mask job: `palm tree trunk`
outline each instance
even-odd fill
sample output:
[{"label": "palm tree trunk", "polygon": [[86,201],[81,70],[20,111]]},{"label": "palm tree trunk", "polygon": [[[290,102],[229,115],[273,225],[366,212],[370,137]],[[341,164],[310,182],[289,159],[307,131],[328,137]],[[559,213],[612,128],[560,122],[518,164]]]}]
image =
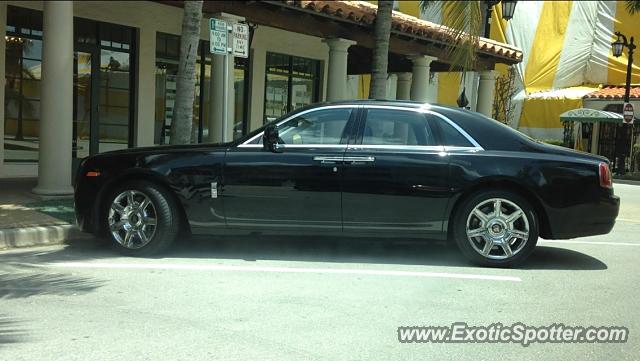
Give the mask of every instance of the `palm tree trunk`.
[{"label": "palm tree trunk", "polygon": [[375,45],[373,51],[373,56],[372,73],[369,98],[374,99],[382,99],[386,97],[387,68],[388,64],[389,42],[392,20],[393,1],[378,1],[378,6],[375,24]]},{"label": "palm tree trunk", "polygon": [[171,131],[170,144],[187,144],[191,142],[192,123],[193,115],[193,106],[195,94],[195,70],[196,58],[200,34],[203,0],[198,1],[185,1],[180,46],[180,53],[178,70],[176,82],[176,94],[171,127]]}]

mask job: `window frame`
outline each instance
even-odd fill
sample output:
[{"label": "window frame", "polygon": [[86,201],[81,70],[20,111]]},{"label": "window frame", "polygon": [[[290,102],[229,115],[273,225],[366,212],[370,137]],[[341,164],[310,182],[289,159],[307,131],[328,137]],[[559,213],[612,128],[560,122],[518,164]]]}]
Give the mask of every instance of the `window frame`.
[{"label": "window frame", "polygon": [[[312,89],[313,93],[311,103],[317,103],[320,99],[320,85],[322,81],[322,60],[303,57],[295,55],[267,51],[265,58],[264,98],[263,105],[263,124],[267,124],[267,87],[269,75],[279,75],[287,78],[287,98],[286,111],[284,115],[293,111],[292,106],[292,96],[293,78],[297,78],[311,80],[313,84]],[[273,71],[269,69],[269,62],[270,56],[277,56],[287,59],[286,71]],[[298,59],[308,61],[313,65],[312,74],[308,75],[298,73],[294,71],[294,62]]]},{"label": "window frame", "polygon": [[[365,106],[363,110],[361,123],[356,136],[357,144],[367,147],[385,147],[389,146],[408,147],[413,147],[417,146],[424,147],[432,147],[439,146],[441,142],[438,130],[424,112],[411,111],[414,110],[410,108],[392,109],[380,107],[369,107]],[[378,110],[396,112],[415,113],[419,115],[422,119],[426,128],[428,128],[434,144],[417,144],[413,145],[407,144],[364,144],[364,134],[369,116],[369,112],[373,110]]]},{"label": "window frame", "polygon": [[[339,144],[281,144],[285,148],[316,148],[329,147],[333,148],[338,147],[346,147],[348,142],[352,137],[359,115],[361,111],[361,107],[355,104],[347,104],[343,105],[332,105],[316,107],[297,112],[275,123],[275,127],[279,127],[285,123],[302,115],[316,111],[347,108],[351,109],[351,113],[343,132],[345,136],[342,137]],[[263,147],[262,143],[253,143],[263,135],[262,130],[249,139],[238,145],[238,147],[245,148],[261,148]]]}]

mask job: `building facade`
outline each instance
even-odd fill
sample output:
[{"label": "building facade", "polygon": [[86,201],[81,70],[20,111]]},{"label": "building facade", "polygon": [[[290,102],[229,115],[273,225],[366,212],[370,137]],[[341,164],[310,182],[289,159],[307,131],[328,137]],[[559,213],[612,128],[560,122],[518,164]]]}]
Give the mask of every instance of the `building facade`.
[{"label": "building facade", "polygon": [[[83,157],[107,151],[168,143],[174,102],[182,16],[181,2],[143,1],[106,1],[84,2],[4,1],[0,3],[0,24],[6,32],[0,43],[1,60],[0,76],[5,82],[0,95],[5,98],[0,149],[0,177],[39,177],[37,192],[45,194],[65,194],[71,191],[71,174]],[[374,5],[332,2],[329,7],[318,8],[287,2],[205,2],[204,18],[217,17],[233,22],[247,22],[251,27],[250,53],[248,58],[229,58],[228,119],[222,122],[223,57],[209,54],[209,23],[203,20],[197,61],[192,142],[217,142],[234,139],[298,107],[321,101],[366,97],[364,81],[370,62],[373,35],[371,30]],[[445,32],[432,24],[397,12],[394,16],[394,30],[400,33],[391,39],[389,98],[433,101],[433,73],[448,70],[442,46],[447,40]],[[523,55],[519,50],[500,43],[487,41],[478,46],[481,54],[480,84],[486,82],[486,95],[492,92],[491,74],[496,63],[516,64]],[[481,104],[488,103],[493,99],[480,99]]]}]

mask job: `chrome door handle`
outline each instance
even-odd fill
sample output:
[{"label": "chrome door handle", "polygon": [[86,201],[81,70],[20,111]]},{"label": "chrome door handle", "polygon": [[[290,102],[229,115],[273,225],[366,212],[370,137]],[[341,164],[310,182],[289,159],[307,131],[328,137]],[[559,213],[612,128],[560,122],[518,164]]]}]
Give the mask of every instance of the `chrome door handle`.
[{"label": "chrome door handle", "polygon": [[340,156],[314,156],[313,159],[314,161],[318,161],[322,163],[323,164],[332,164],[341,163],[344,161],[344,157]]},{"label": "chrome door handle", "polygon": [[371,163],[375,162],[375,157],[371,156],[366,156],[358,157],[360,156],[355,156],[349,157],[347,156],[343,159],[345,163]]}]

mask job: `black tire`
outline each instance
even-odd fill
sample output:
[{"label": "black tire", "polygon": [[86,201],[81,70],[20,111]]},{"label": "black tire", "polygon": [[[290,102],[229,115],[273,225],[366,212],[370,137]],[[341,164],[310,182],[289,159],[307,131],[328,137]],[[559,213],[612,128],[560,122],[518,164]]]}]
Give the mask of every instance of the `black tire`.
[{"label": "black tire", "polygon": [[[181,217],[179,211],[179,206],[173,196],[163,187],[148,181],[130,181],[117,186],[112,189],[102,212],[102,220],[106,234],[112,245],[117,251],[125,255],[142,257],[155,255],[164,251],[169,248],[176,239],[181,230]],[[146,244],[136,248],[124,246],[115,236],[109,226],[110,208],[116,198],[121,194],[131,190],[148,197],[152,205],[156,220],[155,229]],[[137,238],[142,241],[140,237]]]},{"label": "black tire", "polygon": [[[533,208],[525,199],[516,193],[510,191],[492,190],[477,192],[464,199],[458,208],[453,218],[452,231],[452,236],[463,255],[472,262],[481,266],[496,267],[511,267],[519,264],[529,257],[534,250],[538,239],[539,230],[537,217]],[[469,217],[475,207],[482,204],[488,200],[497,198],[506,200],[518,206],[522,211],[528,222],[529,234],[528,238],[521,248],[510,257],[502,259],[493,259],[483,255],[473,247],[472,242],[468,239],[466,230]],[[501,246],[493,246],[488,255],[495,257],[492,253],[504,252]],[[524,222],[523,219],[517,222]]]}]

